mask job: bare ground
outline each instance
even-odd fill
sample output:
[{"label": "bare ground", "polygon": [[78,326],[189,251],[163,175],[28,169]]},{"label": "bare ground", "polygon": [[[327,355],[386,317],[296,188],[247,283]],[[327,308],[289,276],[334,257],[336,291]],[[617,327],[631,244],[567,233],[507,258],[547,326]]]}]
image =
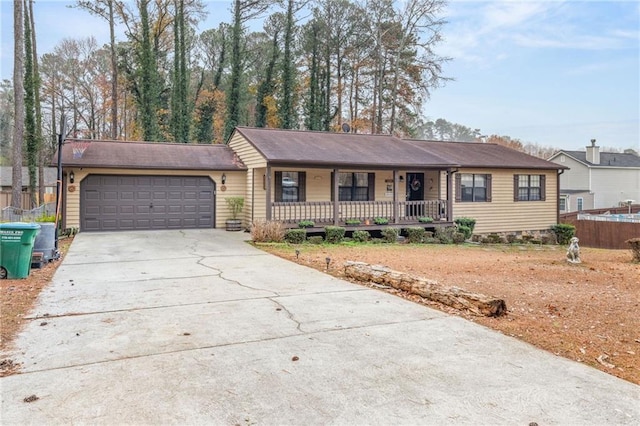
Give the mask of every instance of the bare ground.
[{"label": "bare ground", "polygon": [[[565,261],[565,248],[560,246],[456,245],[305,245],[300,246],[260,245],[264,250],[326,272],[326,257],[331,259],[328,273],[344,279],[343,266],[345,261],[359,261],[387,266],[392,269],[436,280],[442,284],[504,299],[508,309],[507,315],[496,318],[481,317],[467,312],[458,311],[397,290],[386,290],[398,295],[486,326],[561,356],[583,363],[640,385],[640,271],[640,265],[632,262],[631,252],[627,250],[609,250],[581,248],[583,264],[571,264]],[[299,259],[295,253],[296,249],[300,250]]]}]

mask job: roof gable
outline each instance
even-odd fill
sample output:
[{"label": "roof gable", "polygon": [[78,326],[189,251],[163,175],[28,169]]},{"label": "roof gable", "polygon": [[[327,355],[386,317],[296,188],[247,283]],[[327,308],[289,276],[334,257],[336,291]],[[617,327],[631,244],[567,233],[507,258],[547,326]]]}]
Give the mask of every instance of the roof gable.
[{"label": "roof gable", "polygon": [[610,167],[633,168],[640,168],[640,156],[624,153],[617,153],[601,152],[599,153],[600,159],[600,164],[595,164],[586,160],[586,151],[565,151],[563,150],[553,156],[552,159],[563,153],[573,158],[578,161],[587,165],[590,167]]},{"label": "roof gable", "polygon": [[[112,168],[151,169],[200,170],[246,170],[245,166],[229,146],[218,144],[188,144],[145,142],[133,142],[98,140],[89,140],[67,139],[62,148],[62,162],[65,167],[89,167]],[[90,142],[81,158],[74,158],[73,151],[73,145],[75,141]],[[54,165],[57,161],[57,152],[53,160]]]}]

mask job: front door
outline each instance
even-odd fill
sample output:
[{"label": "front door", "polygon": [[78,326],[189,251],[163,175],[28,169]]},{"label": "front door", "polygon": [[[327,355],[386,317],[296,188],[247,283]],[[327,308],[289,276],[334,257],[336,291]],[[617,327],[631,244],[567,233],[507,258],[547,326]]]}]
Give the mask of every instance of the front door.
[{"label": "front door", "polygon": [[[406,173],[406,200],[410,202],[413,201],[424,201],[424,173]],[[424,215],[424,204],[414,205],[414,203],[407,203],[406,210],[406,216],[413,217],[419,217]]]}]

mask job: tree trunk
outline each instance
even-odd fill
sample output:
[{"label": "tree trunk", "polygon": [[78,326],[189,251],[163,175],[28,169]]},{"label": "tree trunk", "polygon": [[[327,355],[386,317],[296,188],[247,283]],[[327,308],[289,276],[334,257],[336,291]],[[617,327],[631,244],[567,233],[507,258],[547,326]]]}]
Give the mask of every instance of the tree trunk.
[{"label": "tree trunk", "polygon": [[115,34],[115,26],[113,4],[113,0],[108,1],[110,36],[110,50],[112,79],[111,90],[112,103],[111,108],[111,136],[113,140],[117,140],[119,135],[118,126],[118,73]]},{"label": "tree trunk", "polygon": [[24,95],[23,78],[24,74],[23,63],[24,54],[23,23],[23,5],[22,0],[14,0],[14,72],[13,76],[14,94],[14,115],[15,113],[13,140],[12,198],[11,199],[11,206],[18,208],[22,208],[22,150],[24,135]]},{"label": "tree trunk", "polygon": [[346,262],[345,267],[345,275],[358,281],[374,283],[393,287],[454,308],[467,310],[479,315],[497,317],[507,312],[506,304],[504,300],[476,293],[471,293],[457,287],[449,287],[441,285],[434,281],[392,270],[386,267],[378,265],[371,265],[361,262]]}]

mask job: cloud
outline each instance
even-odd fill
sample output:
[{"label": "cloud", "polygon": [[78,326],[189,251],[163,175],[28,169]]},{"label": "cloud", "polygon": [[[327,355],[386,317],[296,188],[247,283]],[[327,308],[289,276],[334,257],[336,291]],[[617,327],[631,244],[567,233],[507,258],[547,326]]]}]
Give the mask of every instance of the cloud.
[{"label": "cloud", "polygon": [[638,20],[630,18],[638,7],[631,2],[577,2],[556,0],[558,1],[467,1],[450,3],[447,13],[450,24],[444,28],[446,43],[441,49],[445,54],[458,60],[476,64],[482,63],[482,58],[486,58],[485,63],[489,64],[506,56],[515,49],[570,49],[586,51],[637,48],[640,35],[638,31]]}]

